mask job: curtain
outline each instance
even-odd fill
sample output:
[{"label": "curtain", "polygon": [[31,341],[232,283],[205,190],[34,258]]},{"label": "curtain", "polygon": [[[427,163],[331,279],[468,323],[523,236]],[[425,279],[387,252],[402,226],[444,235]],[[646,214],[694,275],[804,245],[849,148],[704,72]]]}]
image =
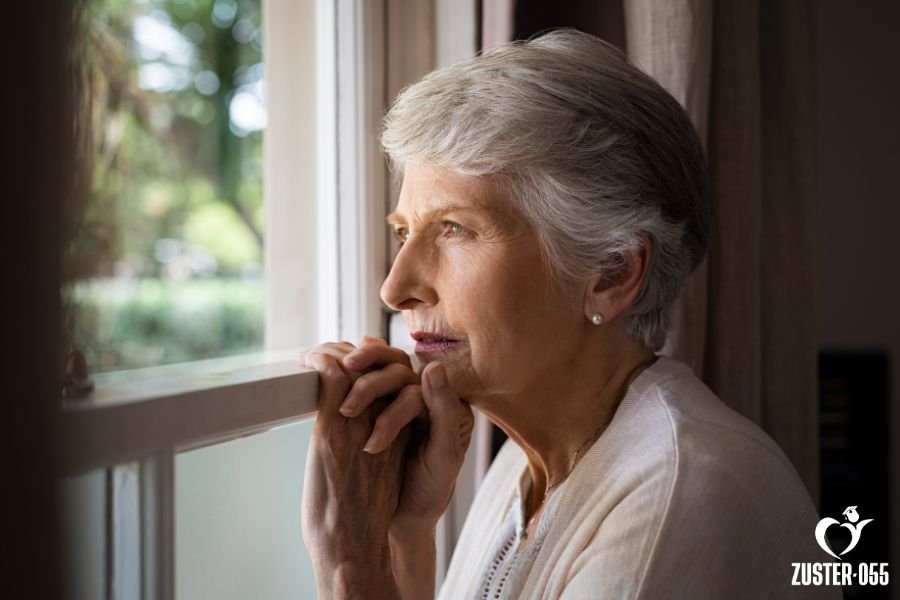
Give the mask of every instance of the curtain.
[{"label": "curtain", "polygon": [[688,110],[706,144],[712,177],[716,229],[707,260],[694,274],[676,309],[676,323],[665,351],[691,365],[721,399],[765,429],[785,451],[814,497],[818,497],[818,427],[813,245],[813,214],[815,154],[814,57],[812,6],[810,1],[747,0],[715,3],[710,0],[625,0],[627,54],[675,95]]},{"label": "curtain", "polygon": [[724,402],[757,423],[774,438],[790,459],[816,501],[818,497],[818,428],[813,246],[813,213],[815,138],[813,7],[811,0],[737,0],[715,3],[711,0],[612,0],[571,2],[562,5],[544,0],[483,0],[482,47],[527,37],[548,27],[573,26],[624,46],[630,58],[667,88],[686,108],[706,146],[712,175],[715,231],[707,260],[694,272],[676,307],[676,320],[664,352],[688,363]]}]

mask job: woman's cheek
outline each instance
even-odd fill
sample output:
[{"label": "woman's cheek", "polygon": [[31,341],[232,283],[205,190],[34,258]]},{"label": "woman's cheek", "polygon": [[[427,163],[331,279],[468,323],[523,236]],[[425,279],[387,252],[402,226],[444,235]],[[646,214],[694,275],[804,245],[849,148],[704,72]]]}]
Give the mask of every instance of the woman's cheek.
[{"label": "woman's cheek", "polygon": [[507,275],[505,267],[509,265],[499,247],[489,244],[471,240],[463,239],[459,240],[446,240],[441,250],[442,262],[446,267],[447,273],[461,284],[472,286],[489,286],[494,281]]}]

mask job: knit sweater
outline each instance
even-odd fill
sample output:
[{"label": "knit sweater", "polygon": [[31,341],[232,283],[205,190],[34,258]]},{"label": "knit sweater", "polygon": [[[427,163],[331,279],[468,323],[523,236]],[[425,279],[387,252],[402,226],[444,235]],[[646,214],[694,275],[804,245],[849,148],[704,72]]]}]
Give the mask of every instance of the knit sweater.
[{"label": "knit sweater", "polygon": [[466,521],[439,596],[441,600],[482,598],[609,599],[692,599],[841,598],[840,587],[792,587],[791,582],[794,562],[830,562],[813,538],[818,518],[809,494],[788,460],[772,439],[751,422],[727,407],[683,363],[661,356],[632,382],[609,427],[578,463],[564,484],[548,500],[533,540],[519,553],[523,524],[521,499],[531,482],[524,453],[512,442],[505,443],[481,486]]}]

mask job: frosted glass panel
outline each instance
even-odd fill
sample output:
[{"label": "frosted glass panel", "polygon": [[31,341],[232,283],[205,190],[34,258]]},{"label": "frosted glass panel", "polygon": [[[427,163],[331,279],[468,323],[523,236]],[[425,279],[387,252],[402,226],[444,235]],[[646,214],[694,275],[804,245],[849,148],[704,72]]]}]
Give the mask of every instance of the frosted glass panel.
[{"label": "frosted glass panel", "polygon": [[313,421],[281,427],[269,432],[202,449],[180,454],[176,457],[176,599],[183,600],[214,598],[218,600],[277,599],[315,599],[315,587],[310,562],[302,541],[300,529],[300,508],[304,468]]}]

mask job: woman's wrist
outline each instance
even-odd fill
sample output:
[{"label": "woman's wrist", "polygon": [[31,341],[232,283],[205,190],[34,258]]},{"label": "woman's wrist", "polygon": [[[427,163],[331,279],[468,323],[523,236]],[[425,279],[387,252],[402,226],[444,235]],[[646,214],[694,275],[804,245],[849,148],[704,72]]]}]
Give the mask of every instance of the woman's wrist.
[{"label": "woman's wrist", "polygon": [[420,527],[399,528],[392,526],[390,534],[391,556],[393,573],[404,600],[430,600],[434,598],[435,586],[436,553],[435,544],[435,525]]},{"label": "woman's wrist", "polygon": [[370,599],[375,600],[400,600],[404,597],[400,593],[390,562],[390,556],[375,558],[364,563],[360,561],[346,562],[329,569],[327,573],[317,574],[317,594],[319,598],[338,600]]},{"label": "woman's wrist", "polygon": [[436,530],[438,519],[427,518],[415,519],[400,519],[396,517],[391,523],[389,529],[389,538],[392,548],[395,543],[404,544],[425,537],[433,538]]}]

